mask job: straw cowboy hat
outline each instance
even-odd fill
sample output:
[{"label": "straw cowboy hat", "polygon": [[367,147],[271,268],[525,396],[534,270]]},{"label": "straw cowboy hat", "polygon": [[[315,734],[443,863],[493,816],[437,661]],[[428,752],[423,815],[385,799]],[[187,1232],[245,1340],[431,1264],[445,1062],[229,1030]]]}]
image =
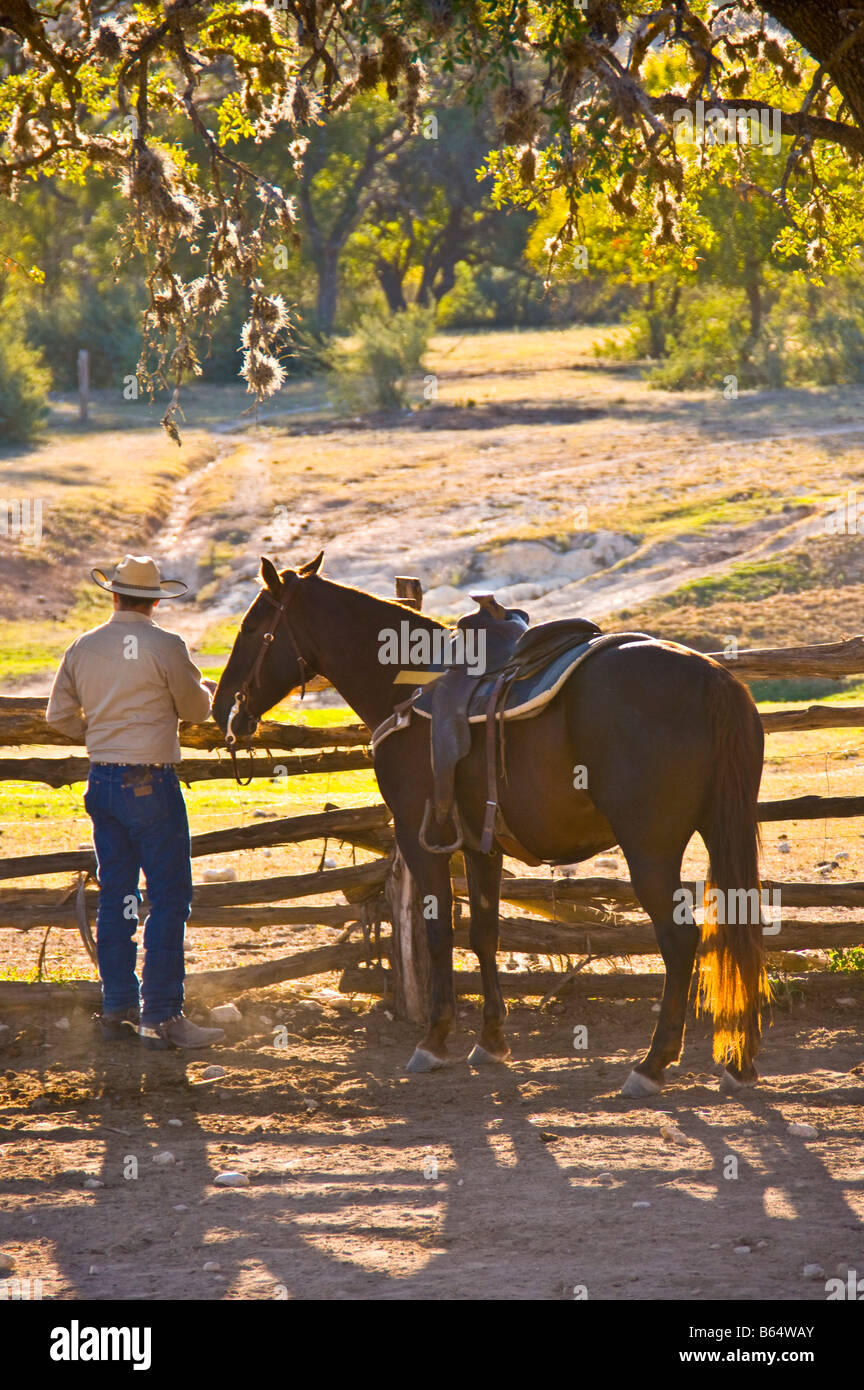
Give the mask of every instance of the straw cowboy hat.
[{"label": "straw cowboy hat", "polygon": [[151,557],[127,555],[124,560],[115,567],[110,577],[104,570],[96,568],[91,571],[91,577],[97,585],[110,592],[128,596],[154,600],[162,598],[176,598],[188,591],[188,585],[181,580],[162,579],[157,564]]}]

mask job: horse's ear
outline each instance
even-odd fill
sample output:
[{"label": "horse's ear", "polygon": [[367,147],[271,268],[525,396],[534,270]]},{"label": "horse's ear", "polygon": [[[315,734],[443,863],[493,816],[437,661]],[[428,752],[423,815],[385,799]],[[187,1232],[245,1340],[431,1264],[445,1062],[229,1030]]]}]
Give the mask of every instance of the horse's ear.
[{"label": "horse's ear", "polygon": [[260,578],[268,590],[276,597],[280,595],[282,586],[278,572],[274,564],[266,557],[262,555],[261,560]]},{"label": "horse's ear", "polygon": [[298,568],[297,573],[302,578],[307,578],[317,574],[321,567],[324,556],[324,552],[322,549],[313,560]]}]

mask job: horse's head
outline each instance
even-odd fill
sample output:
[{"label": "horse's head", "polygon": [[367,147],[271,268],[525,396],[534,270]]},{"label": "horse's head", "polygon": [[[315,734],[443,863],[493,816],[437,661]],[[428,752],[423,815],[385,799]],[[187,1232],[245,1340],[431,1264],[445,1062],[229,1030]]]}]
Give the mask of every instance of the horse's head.
[{"label": "horse's head", "polygon": [[213,699],[212,716],[222,731],[237,739],[254,733],[260,717],[293,690],[315,675],[303,646],[303,637],[292,624],[299,615],[299,587],[317,574],[323,559],[323,551],[314,560],[296,570],[286,569],[280,572],[268,558],[262,557],[260,574],[262,588],[245,614]]}]

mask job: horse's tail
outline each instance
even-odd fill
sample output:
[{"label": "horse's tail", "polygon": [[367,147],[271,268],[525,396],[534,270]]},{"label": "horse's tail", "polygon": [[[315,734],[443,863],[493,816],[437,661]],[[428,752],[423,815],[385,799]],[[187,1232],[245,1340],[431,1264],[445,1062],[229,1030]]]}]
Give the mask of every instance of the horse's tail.
[{"label": "horse's tail", "polygon": [[749,1064],[759,1045],[762,1006],[771,999],[765,966],[758,867],[760,843],[757,807],[764,748],[764,732],[751,693],[724,668],[715,665],[707,687],[713,751],[713,768],[703,832],[710,860],[705,890],[705,911],[699,974],[699,1004],[712,1014],[714,1026],[714,1056],[717,1061]]}]

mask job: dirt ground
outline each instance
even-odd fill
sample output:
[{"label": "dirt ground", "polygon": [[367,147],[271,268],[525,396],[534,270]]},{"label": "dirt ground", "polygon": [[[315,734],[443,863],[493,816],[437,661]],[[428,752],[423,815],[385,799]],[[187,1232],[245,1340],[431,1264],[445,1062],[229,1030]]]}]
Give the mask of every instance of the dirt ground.
[{"label": "dirt ground", "polygon": [[[584,974],[555,1005],[514,1001],[509,1025],[514,1061],[495,1072],[472,1072],[465,1063],[477,1026],[476,1003],[464,1002],[447,1072],[412,1078],[403,1073],[417,1030],[392,1020],[379,1000],[339,995],[336,975],[237,997],[244,1018],[222,1045],[199,1057],[102,1044],[84,1010],[0,1012],[0,1248],[47,1299],[402,1299],[825,1300],[825,1280],[864,1267],[862,1123],[864,976],[827,973],[825,956],[786,956],[787,976],[762,1056],[763,1085],[739,1100],[719,1096],[705,1021],[691,1021],[682,1067],[647,1105],[620,1098],[619,1087],[651,1036],[660,976]],[[109,416],[86,441],[61,431],[27,457],[1,461],[46,504],[46,543],[32,556],[24,593],[18,567],[0,565],[0,601],[17,693],[45,695],[72,618],[47,596],[74,595],[88,568],[132,547],[149,549],[193,584],[197,600],[173,609],[169,623],[213,663],[224,658],[217,626],[235,622],[251,597],[260,553],[294,564],[325,546],[330,577],[391,594],[394,572],[421,575],[426,593],[509,585],[534,579],[535,550],[510,573],[509,558],[522,543],[569,544],[586,529],[644,538],[635,550],[564,588],[525,600],[534,620],[579,611],[603,620],[628,606],[627,627],[641,626],[718,648],[733,633],[742,647],[835,639],[858,631],[864,585],[855,535],[837,540],[830,583],[776,593],[662,604],[686,580],[716,577],[735,563],[787,559],[816,537],[827,501],[860,486],[864,407],[854,390],[745,393],[733,404],[706,392],[671,395],[592,358],[593,331],[442,337],[429,358],[441,391],[434,410],[358,424],[316,418],[320,401],[298,382],[284,418],[251,422],[235,435],[223,423],[246,404],[194,393],[180,460],[152,427],[144,438]],[[858,730],[821,730],[770,738],[761,798],[858,794],[864,757]],[[763,875],[781,881],[864,880],[864,835],[849,819],[764,825]],[[50,793],[22,782],[0,817],[4,856],[74,848],[90,840],[78,788]],[[255,814],[286,815],[379,799],[342,778],[291,805],[270,786],[229,795],[199,786],[187,795],[194,832],[249,822]],[[187,962],[193,971],[253,963],[336,939],[335,929],[207,930],[192,919]],[[314,870],[323,846],[316,843],[228,855],[240,878]],[[95,978],[75,932],[55,931],[44,944],[49,979]],[[2,933],[0,975],[19,982],[33,971],[44,933]],[[128,490],[118,495],[112,462],[136,440]],[[687,850],[685,877],[705,871],[699,843]],[[806,919],[840,926],[838,910],[814,908]],[[247,1187],[215,1186],[225,1170],[247,1175]],[[195,860],[196,881],[227,856]],[[789,1133],[790,1122],[815,1126],[815,1139]],[[588,1028],[587,1049],[573,1048],[574,1027]],[[224,1077],[201,1080],[208,1063],[225,1067]],[[588,860],[577,874],[607,874]],[[351,850],[329,846],[341,865]],[[68,889],[51,875],[40,886]]]},{"label": "dirt ground", "polygon": [[[244,1018],[222,1045],[204,1054],[142,1053],[135,1043],[104,1045],[83,1011],[68,1011],[69,1028],[57,1027],[58,1012],[13,1022],[0,1052],[0,1249],[14,1257],[18,1277],[41,1280],[45,1299],[493,1299],[825,1300],[825,1279],[864,1268],[864,1194],[861,1131],[864,1061],[860,1029],[864,979],[821,974],[794,979],[775,1010],[762,1057],[763,1083],[740,1101],[719,1096],[705,1021],[691,1021],[684,1057],[663,1094],[646,1104],[622,1099],[617,1090],[650,1036],[659,976],[623,977],[607,996],[596,978],[579,981],[557,1005],[513,1002],[509,1026],[514,1058],[507,1067],[474,1073],[465,1062],[477,1023],[476,1004],[464,1001],[447,1072],[410,1078],[403,1069],[417,1035],[413,1026],[392,1021],[380,1002],[340,996],[324,979],[308,997],[284,986],[241,997]],[[213,1180],[227,1170],[248,1176],[246,1188],[219,1188]],[[790,1122],[815,1126],[816,1139],[789,1134]],[[572,1047],[576,1025],[587,1026],[588,1048]],[[224,1078],[200,1079],[213,1063],[225,1068]],[[825,1276],[803,1277],[807,1264],[820,1265]]]}]

